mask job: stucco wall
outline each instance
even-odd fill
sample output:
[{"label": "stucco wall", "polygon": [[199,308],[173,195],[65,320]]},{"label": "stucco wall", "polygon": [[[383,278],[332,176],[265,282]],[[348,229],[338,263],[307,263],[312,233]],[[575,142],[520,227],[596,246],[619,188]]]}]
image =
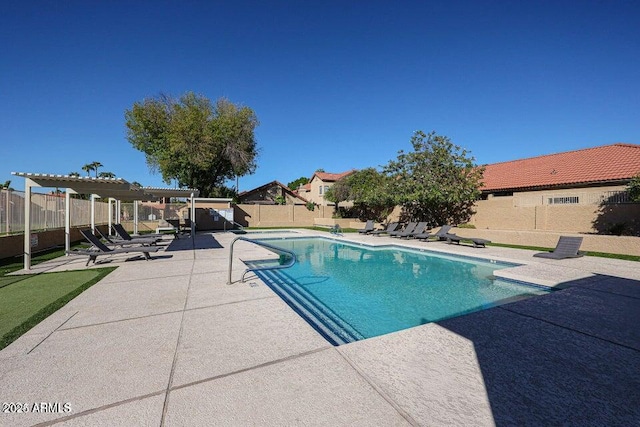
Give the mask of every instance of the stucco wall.
[{"label": "stucco wall", "polygon": [[475,207],[476,213],[469,222],[479,229],[526,230],[535,230],[582,233],[607,233],[617,226],[625,226],[628,232],[634,234],[640,231],[640,204],[616,204],[600,206],[592,204],[545,205],[533,206],[517,206],[513,196],[478,201]]},{"label": "stucco wall", "polygon": [[317,218],[330,218],[333,214],[333,207],[323,206],[316,206],[314,211],[310,211],[303,205],[261,205],[239,204],[235,206],[234,218],[237,223],[247,227],[280,227],[313,226]]}]

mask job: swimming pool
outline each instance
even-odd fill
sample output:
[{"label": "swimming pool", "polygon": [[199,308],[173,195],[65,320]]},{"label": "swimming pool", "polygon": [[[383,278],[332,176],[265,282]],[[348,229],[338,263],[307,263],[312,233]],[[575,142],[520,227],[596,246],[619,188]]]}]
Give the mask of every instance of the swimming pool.
[{"label": "swimming pool", "polygon": [[[325,238],[285,238],[281,239],[259,239],[272,245],[291,250],[297,255],[298,262],[287,270],[267,270],[255,273],[331,343],[337,345],[372,337],[484,309],[516,300],[548,293],[550,289],[528,284],[497,279],[493,275],[493,271],[515,265],[474,258],[443,255],[432,252],[403,249],[397,246],[376,248],[352,244]],[[250,266],[264,266],[267,261],[255,261]]]}]

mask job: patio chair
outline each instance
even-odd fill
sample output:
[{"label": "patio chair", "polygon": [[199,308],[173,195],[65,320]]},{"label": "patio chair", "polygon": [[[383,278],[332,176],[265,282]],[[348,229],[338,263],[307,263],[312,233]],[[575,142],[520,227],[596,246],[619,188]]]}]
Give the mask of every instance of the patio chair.
[{"label": "patio chair", "polygon": [[92,244],[92,248],[88,249],[78,249],[66,252],[71,255],[84,255],[89,256],[86,265],[87,267],[92,260],[95,263],[98,256],[107,255],[112,255],[128,253],[143,253],[146,260],[152,259],[149,252],[156,252],[161,248],[157,246],[153,247],[146,246],[110,248],[100,241],[97,237],[92,234],[90,229],[85,230],[80,230],[81,234]]},{"label": "patio chair", "polygon": [[428,241],[432,238],[438,238],[435,240],[446,240],[446,236],[448,235],[450,230],[451,230],[452,226],[448,225],[444,225],[435,233],[421,233],[414,236],[417,239],[423,241]]},{"label": "patio chair", "polygon": [[410,239],[408,238],[413,238],[417,235],[423,233],[428,223],[426,222],[419,222],[413,230],[403,232],[398,234],[396,237]]},{"label": "patio chair", "polygon": [[416,227],[417,226],[417,222],[409,222],[405,227],[404,229],[391,232],[387,234],[391,237],[399,237],[397,236],[403,233],[409,233],[413,231]]},{"label": "patio chair", "polygon": [[145,241],[137,242],[133,240],[128,240],[118,239],[114,238],[102,233],[98,227],[96,226],[95,231],[101,239],[105,241],[107,246],[118,246],[141,245],[149,245],[152,243]]},{"label": "patio chair", "polygon": [[399,223],[398,222],[395,222],[388,224],[387,229],[375,230],[370,233],[370,235],[376,236],[380,236],[382,234],[387,234],[395,231],[399,225]]},{"label": "patio chair", "polygon": [[121,224],[112,224],[113,229],[120,238],[120,239],[124,241],[128,241],[132,243],[151,244],[155,244],[162,239],[163,234],[155,234],[143,236],[131,236],[124,228]]},{"label": "patio chair", "polygon": [[455,243],[459,245],[463,241],[470,241],[473,243],[473,247],[479,248],[480,247],[486,247],[486,243],[491,243],[491,241],[486,239],[471,237],[466,237],[458,236],[454,234],[446,234],[446,239],[449,244]]},{"label": "patio chair", "polygon": [[361,234],[368,234],[374,231],[374,221],[372,220],[368,220],[365,225],[364,229],[357,231]]},{"label": "patio chair", "polygon": [[575,258],[585,255],[579,251],[581,245],[584,237],[578,237],[560,236],[557,244],[555,248],[552,252],[547,252],[537,253],[532,256],[537,257],[555,259]]}]

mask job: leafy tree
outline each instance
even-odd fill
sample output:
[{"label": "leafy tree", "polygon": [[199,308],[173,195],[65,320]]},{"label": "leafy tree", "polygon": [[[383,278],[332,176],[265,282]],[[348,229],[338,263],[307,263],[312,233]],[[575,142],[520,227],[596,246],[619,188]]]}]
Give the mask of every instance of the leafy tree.
[{"label": "leafy tree", "polygon": [[337,207],[340,202],[352,200],[354,204],[353,212],[361,219],[374,219],[380,222],[384,222],[395,206],[395,201],[390,189],[390,179],[386,175],[379,173],[375,168],[369,168],[360,170],[338,180],[325,194],[325,199],[335,203]]},{"label": "leafy tree", "polygon": [[640,202],[640,173],[634,177],[630,182],[627,187],[627,190],[629,194],[630,201],[633,202]]},{"label": "leafy tree", "polygon": [[103,166],[100,162],[96,161],[95,161],[91,163],[90,162],[91,168],[94,172],[95,170],[95,176],[98,177],[98,169]]},{"label": "leafy tree", "polygon": [[453,144],[448,137],[438,135],[434,132],[427,134],[421,131],[416,131],[410,140],[414,150],[410,152],[399,151],[397,160],[390,161],[385,168],[385,172],[391,178],[390,189],[397,202],[403,209],[403,215],[412,220],[426,221],[432,226],[467,222],[473,213],[473,205],[480,195],[481,180],[484,169],[474,164],[474,160],[465,149]]},{"label": "leafy tree", "polygon": [[158,97],[134,103],[133,107],[125,112],[127,132],[127,138],[134,147],[145,153],[148,166],[153,171],[160,171],[165,182],[169,184],[175,178],[180,185],[198,189],[203,197],[218,196],[229,191],[224,185],[225,181],[254,172],[256,167],[257,147],[255,139],[254,130],[258,123],[256,115],[250,108],[238,106],[225,99],[219,99],[214,105],[205,97],[190,92],[177,99],[162,95]]},{"label": "leafy tree", "polygon": [[116,176],[114,173],[105,171],[106,172],[100,172],[97,176],[101,178],[116,178]]},{"label": "leafy tree", "polygon": [[293,190],[297,190],[301,185],[306,185],[309,181],[310,180],[306,177],[301,177],[289,183],[288,182],[287,187]]},{"label": "leafy tree", "polygon": [[77,172],[73,171],[74,172],[70,172],[68,175],[68,176],[73,177],[78,177],[81,175]]},{"label": "leafy tree", "polygon": [[11,180],[8,180],[4,182],[5,183],[0,185],[0,189],[5,189],[9,191],[14,191],[14,190],[11,186]]},{"label": "leafy tree", "polygon": [[280,205],[286,205],[286,199],[284,196],[280,195],[279,195],[274,198],[274,200],[275,204]]},{"label": "leafy tree", "polygon": [[95,169],[94,168],[92,163],[88,163],[90,164],[84,164],[86,165],[82,166],[82,170],[86,172],[88,177],[89,175],[90,177],[90,172]]}]

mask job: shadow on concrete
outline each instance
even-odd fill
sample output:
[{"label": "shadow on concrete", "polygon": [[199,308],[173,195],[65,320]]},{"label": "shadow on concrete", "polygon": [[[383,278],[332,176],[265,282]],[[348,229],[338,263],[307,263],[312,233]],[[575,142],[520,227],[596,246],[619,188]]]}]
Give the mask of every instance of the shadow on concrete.
[{"label": "shadow on concrete", "polygon": [[215,238],[211,233],[204,233],[202,234],[196,234],[195,242],[191,237],[187,236],[172,240],[171,242],[165,250],[165,252],[186,250],[215,249],[222,249],[223,247]]},{"label": "shadow on concrete", "polygon": [[567,289],[437,323],[443,327],[472,341],[484,382],[496,425],[501,426],[526,425],[640,425],[640,327],[640,282],[608,276],[596,276],[569,283]]}]

